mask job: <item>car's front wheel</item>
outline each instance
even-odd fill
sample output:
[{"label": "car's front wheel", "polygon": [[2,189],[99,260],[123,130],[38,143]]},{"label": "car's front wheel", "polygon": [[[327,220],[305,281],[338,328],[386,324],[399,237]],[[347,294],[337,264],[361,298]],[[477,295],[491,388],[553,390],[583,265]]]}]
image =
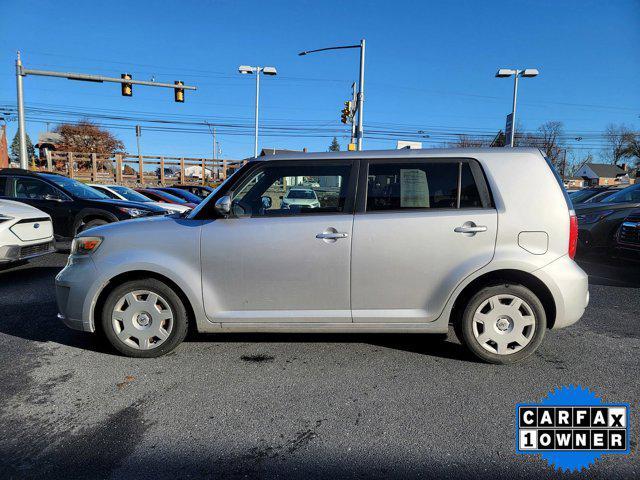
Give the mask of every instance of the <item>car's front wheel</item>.
[{"label": "car's front wheel", "polygon": [[477,357],[489,363],[501,364],[514,363],[531,355],[541,343],[546,329],[546,317],[543,305],[535,294],[523,285],[513,284],[502,284],[483,288],[472,297],[455,325],[455,330],[459,340]]},{"label": "car's front wheel", "polygon": [[101,326],[102,331],[109,342],[118,352],[131,357],[149,358],[161,356],[171,351],[184,340],[188,329],[188,315],[182,299],[166,284],[156,279],[148,278],[127,282],[114,289],[107,297],[102,310]]}]

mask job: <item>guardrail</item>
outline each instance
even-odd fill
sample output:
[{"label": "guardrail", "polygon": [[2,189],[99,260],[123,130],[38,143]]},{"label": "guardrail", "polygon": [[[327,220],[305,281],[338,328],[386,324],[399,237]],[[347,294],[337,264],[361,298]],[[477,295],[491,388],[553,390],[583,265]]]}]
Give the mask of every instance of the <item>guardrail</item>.
[{"label": "guardrail", "polygon": [[104,154],[50,151],[46,150],[46,163],[42,166],[35,169],[63,174],[71,178],[89,182],[145,185],[170,184],[178,183],[185,184],[204,184],[223,181],[236,169],[243,165],[247,161],[237,160],[215,160],[203,158],[159,156],[121,154],[109,155]]}]

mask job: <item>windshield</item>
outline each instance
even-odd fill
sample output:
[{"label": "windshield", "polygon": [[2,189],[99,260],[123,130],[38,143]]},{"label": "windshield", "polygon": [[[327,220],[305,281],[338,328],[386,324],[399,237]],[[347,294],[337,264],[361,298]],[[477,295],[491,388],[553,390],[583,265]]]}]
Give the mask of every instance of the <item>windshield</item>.
[{"label": "windshield", "polygon": [[179,204],[183,204],[187,203],[187,201],[174,195],[162,190],[151,190],[150,194],[154,194],[159,197],[159,201],[163,201],[171,203],[171,202]]},{"label": "windshield", "polygon": [[586,204],[590,204],[594,203],[607,202],[609,197],[615,194],[617,191],[613,190],[615,191],[608,191],[599,193],[589,198],[582,203]]},{"label": "windshield", "polygon": [[83,199],[110,199],[110,197],[103,193],[93,188],[78,181],[60,175],[40,174],[46,179],[53,182],[71,195]]},{"label": "windshield", "polygon": [[164,192],[170,192],[173,196],[177,196],[184,199],[188,202],[198,204],[202,201],[202,198],[187,191],[179,189],[170,188],[166,190],[161,190]]},{"label": "windshield", "polygon": [[314,192],[310,190],[290,190],[287,195],[287,198],[296,199],[314,199],[316,198]]},{"label": "windshield", "polygon": [[581,203],[583,202],[597,193],[597,191],[591,190],[583,190],[576,192],[571,196],[572,203]]},{"label": "windshield", "polygon": [[115,191],[119,194],[123,196],[126,200],[145,203],[148,203],[154,201],[149,198],[127,187],[121,186],[111,186],[110,188]]},{"label": "windshield", "polygon": [[615,203],[636,202],[640,202],[640,184],[625,188],[619,191],[602,201],[604,203]]}]

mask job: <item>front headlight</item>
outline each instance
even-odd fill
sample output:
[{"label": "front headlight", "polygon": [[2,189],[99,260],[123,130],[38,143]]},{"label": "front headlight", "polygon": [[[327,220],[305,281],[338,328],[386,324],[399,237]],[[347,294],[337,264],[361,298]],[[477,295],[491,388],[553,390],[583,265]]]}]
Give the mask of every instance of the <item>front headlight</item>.
[{"label": "front headlight", "polygon": [[135,208],[130,208],[120,207],[119,210],[135,218],[136,217],[144,216],[149,214],[149,211]]},{"label": "front headlight", "polygon": [[583,224],[591,224],[596,223],[614,212],[613,210],[607,210],[605,211],[582,214],[577,216],[578,225]]},{"label": "front headlight", "polygon": [[104,238],[101,237],[79,237],[73,239],[70,253],[73,255],[86,255],[95,252],[101,244]]}]

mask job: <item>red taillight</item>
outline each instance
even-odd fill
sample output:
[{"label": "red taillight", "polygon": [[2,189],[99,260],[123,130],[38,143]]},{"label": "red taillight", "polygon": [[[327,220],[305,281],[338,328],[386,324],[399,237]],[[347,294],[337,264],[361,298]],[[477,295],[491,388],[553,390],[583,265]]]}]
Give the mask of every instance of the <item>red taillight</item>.
[{"label": "red taillight", "polygon": [[575,256],[577,248],[578,236],[578,224],[576,215],[572,213],[570,216],[570,231],[569,238],[568,255],[572,260]]}]

